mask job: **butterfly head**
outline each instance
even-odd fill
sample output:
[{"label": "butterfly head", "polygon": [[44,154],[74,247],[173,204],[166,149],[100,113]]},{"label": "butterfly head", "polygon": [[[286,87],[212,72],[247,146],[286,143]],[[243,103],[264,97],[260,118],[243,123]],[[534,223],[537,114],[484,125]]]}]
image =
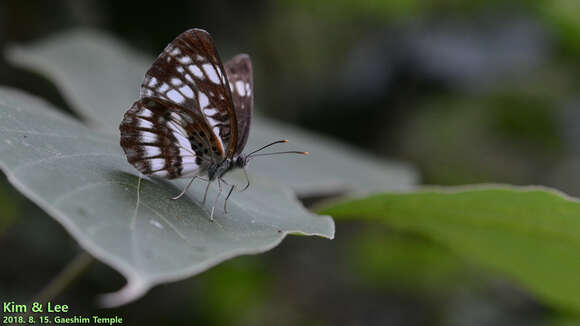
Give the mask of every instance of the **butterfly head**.
[{"label": "butterfly head", "polygon": [[236,168],[240,168],[243,169],[248,163],[247,157],[243,155],[240,155],[235,158],[234,157],[233,163]]},{"label": "butterfly head", "polygon": [[209,165],[207,172],[210,181],[216,179],[214,178],[219,178],[229,171],[235,168],[239,168],[244,170],[250,160],[256,157],[261,156],[265,156],[281,154],[296,154],[307,155],[309,152],[295,151],[287,151],[270,153],[258,154],[257,153],[262,150],[275,144],[289,142],[286,140],[279,140],[266,145],[246,155],[243,154],[235,155],[231,158],[227,158],[220,162]]}]

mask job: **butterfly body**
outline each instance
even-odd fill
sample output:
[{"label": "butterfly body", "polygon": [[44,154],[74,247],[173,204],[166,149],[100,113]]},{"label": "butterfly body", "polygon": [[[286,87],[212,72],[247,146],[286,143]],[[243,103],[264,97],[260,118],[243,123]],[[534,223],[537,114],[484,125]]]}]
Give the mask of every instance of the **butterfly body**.
[{"label": "butterfly body", "polygon": [[217,178],[221,178],[228,172],[236,168],[240,168],[243,169],[246,165],[246,161],[243,155],[235,156],[232,159],[228,158],[225,159],[221,162],[211,164],[207,169],[208,180],[212,181]]},{"label": "butterfly body", "polygon": [[[206,31],[199,29],[190,29],[181,34],[166,47],[147,72],[141,86],[140,97],[125,114],[119,128],[121,133],[121,145],[129,162],[144,175],[170,179],[190,177],[191,181],[178,198],[183,195],[195,177],[207,175],[208,181],[204,201],[211,182],[216,179],[221,193],[221,182],[228,184],[221,178],[234,168],[244,168],[253,152],[248,155],[241,154],[248,140],[253,108],[253,82],[251,61],[247,54],[239,54],[223,65],[212,38]],[[235,186],[231,185],[226,201]],[[249,180],[244,190],[249,186]]]},{"label": "butterfly body", "polygon": [[211,180],[222,176],[236,165],[248,138],[253,106],[253,91],[252,68],[249,56],[244,54],[237,55],[223,66],[212,38],[206,31],[199,29],[191,29],[181,34],[166,47],[147,72],[141,86],[140,97],[126,113],[120,126],[121,136],[121,144],[127,156],[128,161],[144,174],[171,179],[203,174],[207,173]]}]

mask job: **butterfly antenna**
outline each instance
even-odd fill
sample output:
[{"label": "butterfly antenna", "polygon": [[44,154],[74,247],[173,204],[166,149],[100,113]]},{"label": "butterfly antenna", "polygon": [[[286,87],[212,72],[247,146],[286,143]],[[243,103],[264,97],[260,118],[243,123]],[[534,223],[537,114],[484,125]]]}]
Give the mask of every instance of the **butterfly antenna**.
[{"label": "butterfly antenna", "polygon": [[284,151],[282,152],[265,153],[261,154],[253,154],[251,158],[262,156],[276,155],[279,154],[293,154],[308,155],[309,153],[310,152],[296,151]]},{"label": "butterfly antenna", "polygon": [[284,140],[279,140],[268,144],[263,146],[262,147],[258,149],[253,151],[246,156],[246,157],[250,157],[251,155],[260,151],[273,145],[281,143],[286,143],[289,141],[286,139],[282,139]]}]

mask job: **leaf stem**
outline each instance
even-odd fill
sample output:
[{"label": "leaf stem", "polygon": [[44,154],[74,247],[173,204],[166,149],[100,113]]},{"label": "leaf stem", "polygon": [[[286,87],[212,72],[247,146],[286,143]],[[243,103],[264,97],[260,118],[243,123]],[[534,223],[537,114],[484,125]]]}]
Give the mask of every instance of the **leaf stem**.
[{"label": "leaf stem", "polygon": [[45,303],[53,299],[74,282],[79,276],[83,274],[94,260],[92,256],[85,251],[82,251],[71,261],[35,296],[33,301]]}]

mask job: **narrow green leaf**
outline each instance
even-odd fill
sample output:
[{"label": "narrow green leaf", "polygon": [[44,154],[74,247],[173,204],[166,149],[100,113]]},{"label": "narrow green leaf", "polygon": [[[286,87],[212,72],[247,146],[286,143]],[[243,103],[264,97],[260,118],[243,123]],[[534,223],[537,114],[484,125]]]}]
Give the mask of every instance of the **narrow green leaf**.
[{"label": "narrow green leaf", "polygon": [[549,303],[567,310],[580,311],[580,205],[578,201],[553,190],[536,187],[489,186],[485,187],[460,187],[404,194],[385,193],[338,204],[325,210],[324,214],[331,214],[336,218],[363,218],[379,221],[399,230],[417,232],[449,248],[469,261],[481,264],[495,271],[503,273]]},{"label": "narrow green leaf", "polygon": [[[47,103],[24,93],[0,88],[0,167],[14,186],[63,225],[87,251],[119,271],[127,278],[128,284],[120,292],[104,297],[105,305],[119,305],[139,297],[155,284],[182,279],[201,272],[225,260],[239,255],[264,252],[279,244],[288,233],[296,233],[334,238],[334,225],[331,217],[319,217],[309,212],[295,199],[291,190],[270,179],[251,173],[252,186],[244,193],[234,193],[228,202],[228,215],[223,212],[223,198],[217,202],[215,222],[209,220],[208,211],[217,192],[215,188],[210,189],[209,204],[200,204],[204,188],[203,182],[195,183],[185,198],[176,201],[169,199],[181,190],[186,181],[172,182],[139,178],[135,169],[128,164],[118,143],[118,136],[94,132],[78,122],[58,113]],[[243,184],[242,176],[233,174],[230,181]]]}]

